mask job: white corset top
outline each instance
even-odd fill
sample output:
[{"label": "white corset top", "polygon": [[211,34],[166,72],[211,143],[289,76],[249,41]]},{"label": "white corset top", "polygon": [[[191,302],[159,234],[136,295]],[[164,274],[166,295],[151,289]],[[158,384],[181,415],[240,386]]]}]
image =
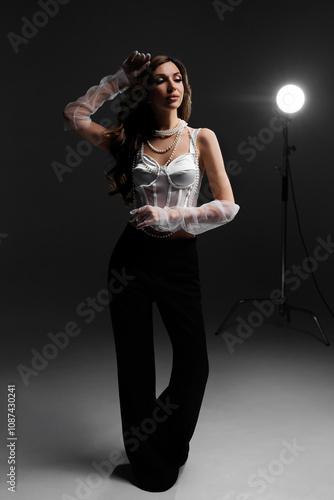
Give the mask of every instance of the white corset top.
[{"label": "white corset top", "polygon": [[201,183],[203,175],[198,166],[196,161],[197,153],[195,149],[197,133],[201,129],[194,129],[191,133],[193,141],[190,139],[190,151],[177,157],[169,163],[167,167],[159,165],[157,161],[147,154],[143,154],[147,167],[141,160],[141,155],[139,150],[135,160],[132,174],[133,176],[133,183],[137,200],[136,203],[137,208],[146,205],[157,206],[161,208],[177,206],[196,206]]}]

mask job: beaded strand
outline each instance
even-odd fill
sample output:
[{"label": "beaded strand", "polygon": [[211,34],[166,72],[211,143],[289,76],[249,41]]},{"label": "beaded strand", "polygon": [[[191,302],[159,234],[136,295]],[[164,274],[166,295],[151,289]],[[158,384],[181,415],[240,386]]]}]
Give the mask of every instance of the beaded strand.
[{"label": "beaded strand", "polygon": [[[162,167],[167,167],[172,160],[173,157],[178,143],[181,137],[183,130],[184,129],[180,129],[175,139],[171,145],[172,147],[174,144],[174,148],[171,154],[171,155],[167,161]],[[148,169],[152,171],[150,167],[145,161],[143,157],[144,153],[144,141],[141,146],[141,160],[146,167],[148,167]],[[169,148],[163,151],[161,150],[157,150],[154,148],[155,151],[161,153],[166,152]],[[159,167],[161,167],[160,164]],[[148,140],[147,143],[149,142]]]},{"label": "beaded strand", "polygon": [[180,119],[178,124],[175,128],[166,130],[156,130],[153,132],[153,136],[169,136],[174,135],[174,133],[178,132],[179,128],[181,128],[185,122],[184,121]]},{"label": "beaded strand", "polygon": [[154,136],[160,135],[165,136],[169,136],[174,135],[177,131],[177,135],[172,144],[165,149],[161,150],[157,149],[152,145],[148,139],[146,141],[151,150],[156,152],[162,154],[170,150],[173,146],[173,145],[177,143],[180,136],[184,128],[187,124],[184,120],[180,120],[178,126],[173,129],[166,130],[162,130],[163,133],[158,134],[159,130],[154,132]]}]

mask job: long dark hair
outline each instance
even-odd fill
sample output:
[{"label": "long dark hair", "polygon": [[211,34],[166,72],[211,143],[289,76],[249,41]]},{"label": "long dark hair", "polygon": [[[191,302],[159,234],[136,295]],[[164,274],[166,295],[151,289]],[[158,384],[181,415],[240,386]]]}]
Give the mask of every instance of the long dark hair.
[{"label": "long dark hair", "polygon": [[154,85],[153,71],[163,63],[171,61],[177,66],[182,76],[184,89],[183,100],[177,112],[179,118],[183,119],[187,122],[191,113],[191,88],[188,81],[187,71],[184,66],[179,60],[163,55],[158,55],[151,60],[149,65],[133,84],[124,91],[120,105],[121,111],[117,114],[118,125],[106,130],[105,135],[110,141],[110,150],[113,156],[113,167],[107,172],[105,171],[107,179],[110,183],[110,188],[109,197],[120,193],[126,205],[130,205],[134,202],[132,188],[132,166],[134,157],[137,153],[143,141],[151,137],[153,132],[157,127],[155,117],[150,104],[146,102],[148,92]]}]

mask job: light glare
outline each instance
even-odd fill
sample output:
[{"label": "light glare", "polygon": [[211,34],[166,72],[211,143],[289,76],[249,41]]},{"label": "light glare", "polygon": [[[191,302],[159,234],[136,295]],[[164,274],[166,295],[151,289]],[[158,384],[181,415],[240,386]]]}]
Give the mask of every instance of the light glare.
[{"label": "light glare", "polygon": [[280,89],[277,95],[276,101],[278,106],[283,112],[288,113],[295,113],[301,109],[305,101],[305,96],[302,90],[298,86],[294,85],[286,85]]}]

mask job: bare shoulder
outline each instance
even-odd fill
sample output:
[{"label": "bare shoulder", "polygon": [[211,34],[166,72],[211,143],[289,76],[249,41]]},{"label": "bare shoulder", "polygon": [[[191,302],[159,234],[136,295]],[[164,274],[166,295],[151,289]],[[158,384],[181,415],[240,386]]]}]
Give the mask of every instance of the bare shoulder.
[{"label": "bare shoulder", "polygon": [[[197,137],[197,142],[205,146],[207,144],[208,144],[213,141],[217,141],[217,138],[215,132],[208,128],[198,128],[195,130],[198,130]],[[195,129],[191,127],[188,127],[192,134]]]},{"label": "bare shoulder", "polygon": [[212,130],[208,128],[201,128],[199,131],[197,136],[198,144],[203,147],[203,148],[208,147],[212,144],[217,142],[217,138],[215,132]]},{"label": "bare shoulder", "polygon": [[220,150],[220,148],[217,137],[214,131],[208,128],[201,128],[197,135],[197,145],[199,153],[203,160],[204,161],[208,156],[212,155],[214,151]]},{"label": "bare shoulder", "polygon": [[[215,133],[211,129],[205,128],[197,128],[198,131],[196,139],[196,144],[198,153],[199,167],[203,173],[205,169],[205,160],[208,156],[208,152],[213,148],[214,144],[218,144],[218,142]],[[191,133],[196,129],[188,127]]]}]

